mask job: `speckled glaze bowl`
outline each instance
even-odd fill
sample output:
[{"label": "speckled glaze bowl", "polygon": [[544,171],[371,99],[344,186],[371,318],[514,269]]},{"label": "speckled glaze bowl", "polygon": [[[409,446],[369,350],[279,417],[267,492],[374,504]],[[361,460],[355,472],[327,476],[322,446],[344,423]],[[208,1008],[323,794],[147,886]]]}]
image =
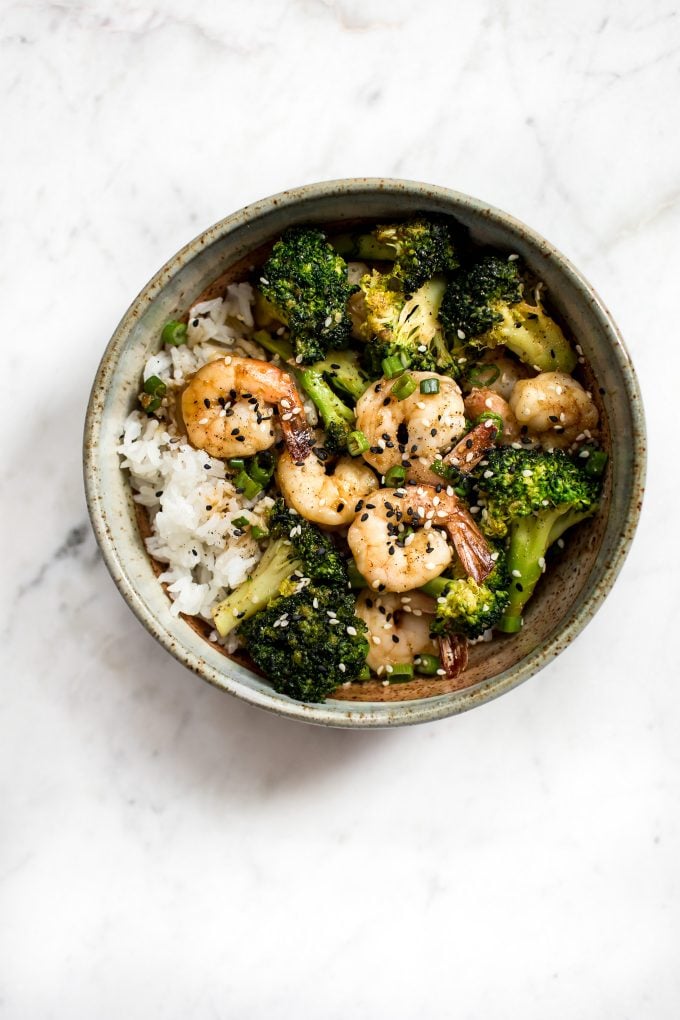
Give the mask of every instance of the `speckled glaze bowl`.
[{"label": "speckled glaze bowl", "polygon": [[[442,718],[475,707],[516,687],[556,657],[591,619],[613,585],[631,543],[640,512],[645,470],[645,432],[640,393],[630,359],[614,322],[595,292],[573,266],[544,239],[510,216],[478,200],[441,188],[408,181],[359,178],[309,185],[259,201],[215,224],[173,256],[139,294],[121,321],[104,354],[91,393],[84,432],[84,472],[89,513],[105,562],[121,594],[142,623],[172,655],[208,682],[251,703],[290,718],[339,727],[382,727],[416,723]],[[521,633],[472,648],[465,689],[455,690],[434,679],[384,687],[378,682],[340,690],[338,696],[320,705],[301,704],[275,692],[268,683],[247,667],[226,657],[186,620],[174,617],[143,544],[127,478],[120,469],[116,447],[125,417],[135,405],[143,364],[158,349],[160,331],[166,320],[182,316],[205,291],[216,290],[249,266],[259,250],[290,225],[307,222],[340,225],[363,219],[377,221],[406,216],[417,211],[449,214],[470,230],[473,240],[519,254],[549,289],[551,304],[581,346],[587,359],[586,380],[599,406],[610,463],[601,512],[589,525],[574,532],[530,604]]]}]

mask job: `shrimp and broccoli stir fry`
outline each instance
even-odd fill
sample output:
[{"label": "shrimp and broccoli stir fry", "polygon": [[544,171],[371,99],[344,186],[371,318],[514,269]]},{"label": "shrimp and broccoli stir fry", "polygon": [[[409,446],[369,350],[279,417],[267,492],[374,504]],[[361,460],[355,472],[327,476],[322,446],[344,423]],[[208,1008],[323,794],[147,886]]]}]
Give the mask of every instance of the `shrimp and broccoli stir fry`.
[{"label": "shrimp and broccoli stir fry", "polygon": [[[213,639],[242,650],[279,692],[303,701],[321,701],[342,686],[379,680],[384,686],[424,678],[464,687],[469,645],[517,633],[565,532],[597,513],[606,467],[597,406],[586,386],[583,351],[553,317],[544,287],[515,254],[479,249],[448,219],[424,215],[334,235],[312,225],[287,230],[248,279],[251,312],[233,317],[202,349],[202,366],[188,376],[176,373],[172,384],[148,375],[139,399],[144,410],[223,467],[225,479],[245,512],[230,522],[251,556],[246,578],[225,586],[212,608]],[[177,361],[179,348],[197,343],[196,322],[167,323],[161,339]]]}]

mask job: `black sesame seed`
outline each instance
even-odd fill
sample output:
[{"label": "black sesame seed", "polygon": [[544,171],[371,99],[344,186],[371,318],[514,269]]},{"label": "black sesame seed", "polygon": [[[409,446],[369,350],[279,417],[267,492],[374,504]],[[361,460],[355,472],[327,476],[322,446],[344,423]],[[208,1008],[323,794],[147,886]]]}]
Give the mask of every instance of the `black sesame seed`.
[{"label": "black sesame seed", "polygon": [[345,505],[346,504],[342,501],[338,503],[336,510],[337,513],[341,513],[344,509]]},{"label": "black sesame seed", "polygon": [[400,639],[399,636],[396,635],[392,635],[392,640],[394,644],[399,643]]},{"label": "black sesame seed", "polygon": [[523,592],[523,587],[521,583],[520,582],[516,582],[515,585],[516,589],[520,592]]},{"label": "black sesame seed", "polygon": [[213,509],[212,505],[209,505],[209,504],[205,506],[206,511],[210,511]]},{"label": "black sesame seed", "polygon": [[360,519],[363,522],[369,519],[369,514],[367,513],[363,513]]},{"label": "black sesame seed", "polygon": [[237,442],[245,442],[245,437],[241,435],[235,437]]},{"label": "black sesame seed", "polygon": [[204,401],[203,401],[206,408],[210,408],[211,404],[209,398],[204,398]]}]

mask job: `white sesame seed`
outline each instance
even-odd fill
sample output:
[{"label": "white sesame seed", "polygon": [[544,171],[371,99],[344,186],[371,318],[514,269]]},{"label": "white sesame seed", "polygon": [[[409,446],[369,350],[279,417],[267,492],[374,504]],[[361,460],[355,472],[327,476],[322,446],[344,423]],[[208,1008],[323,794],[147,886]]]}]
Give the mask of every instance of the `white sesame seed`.
[{"label": "white sesame seed", "polygon": [[343,662],[339,663],[339,668],[342,673],[346,672],[346,666]]},{"label": "white sesame seed", "polygon": [[393,672],[393,666],[390,664],[386,664],[385,669],[388,674]]},{"label": "white sesame seed", "polygon": [[484,471],[483,476],[486,479],[493,477],[494,472],[488,469]]},{"label": "white sesame seed", "polygon": [[468,463],[473,460],[474,455],[472,451],[471,451],[466,455],[465,460],[465,462]]},{"label": "white sesame seed", "polygon": [[427,346],[425,345],[419,345],[417,349],[420,353],[425,353],[427,350]]},{"label": "white sesame seed", "polygon": [[350,636],[356,636],[357,632],[356,628],[350,625],[346,629],[346,633]]},{"label": "white sesame seed", "polygon": [[383,687],[388,687],[389,685],[389,680],[382,680],[381,683]]},{"label": "white sesame seed", "polygon": [[557,539],[557,544],[560,549],[564,549],[565,544],[564,540],[561,538]]},{"label": "white sesame seed", "polygon": [[381,645],[381,639],[380,637],[376,635],[372,635],[372,642],[377,645]]},{"label": "white sesame seed", "polygon": [[270,284],[269,283],[268,278],[267,280],[264,276],[260,277],[260,282],[266,285]]},{"label": "white sesame seed", "polygon": [[447,671],[441,668],[439,669],[437,669],[436,674],[440,676],[445,676]]},{"label": "white sesame seed", "polygon": [[513,261],[518,260],[520,256],[518,254],[514,253],[508,256],[508,261]]},{"label": "white sesame seed", "polygon": [[324,322],[324,325],[326,328],[331,325],[332,321],[332,316],[330,315],[328,316],[327,316]]},{"label": "white sesame seed", "polygon": [[199,420],[199,425],[205,425],[208,423],[209,419],[207,418],[203,418]]},{"label": "white sesame seed", "polygon": [[293,416],[291,412],[287,412],[280,416],[282,421],[287,421],[291,420]]},{"label": "white sesame seed", "polygon": [[470,512],[471,514],[475,514],[479,512],[480,511],[480,507],[475,505],[470,507]]},{"label": "white sesame seed", "polygon": [[457,334],[458,338],[462,340],[466,338],[466,334],[465,333],[462,329],[457,329]]},{"label": "white sesame seed", "polygon": [[415,406],[421,410],[425,410],[426,404],[422,401],[418,401]]},{"label": "white sesame seed", "polygon": [[486,398],[484,402],[486,407],[490,409],[491,408],[493,403],[493,399],[491,397],[487,398]]}]

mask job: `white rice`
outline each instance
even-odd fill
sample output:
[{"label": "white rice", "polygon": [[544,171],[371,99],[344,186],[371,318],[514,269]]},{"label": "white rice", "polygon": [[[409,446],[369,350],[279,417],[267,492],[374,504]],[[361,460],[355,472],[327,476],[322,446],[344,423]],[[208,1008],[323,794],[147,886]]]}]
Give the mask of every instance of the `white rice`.
[{"label": "white rice", "polygon": [[[137,409],[127,417],[118,450],[122,468],[128,471],[135,501],[147,509],[153,534],[145,542],[150,555],[166,567],[159,580],[165,583],[172,602],[172,613],[198,616],[210,622],[213,607],[246,579],[261,556],[261,550],[248,529],[241,535],[231,521],[243,515],[254,524],[265,525],[264,514],[272,506],[272,499],[260,494],[253,500],[246,500],[225,476],[225,463],[191,447],[170,421],[161,421]],[[164,381],[170,394],[184,385],[187,378],[205,363],[225,354],[225,347],[240,354],[266,358],[266,353],[245,335],[253,325],[253,290],[247,282],[228,286],[225,297],[197,304],[190,311],[187,345],[163,349],[147,361],[142,377],[156,375]],[[231,651],[239,643],[234,637],[225,643]]]}]

